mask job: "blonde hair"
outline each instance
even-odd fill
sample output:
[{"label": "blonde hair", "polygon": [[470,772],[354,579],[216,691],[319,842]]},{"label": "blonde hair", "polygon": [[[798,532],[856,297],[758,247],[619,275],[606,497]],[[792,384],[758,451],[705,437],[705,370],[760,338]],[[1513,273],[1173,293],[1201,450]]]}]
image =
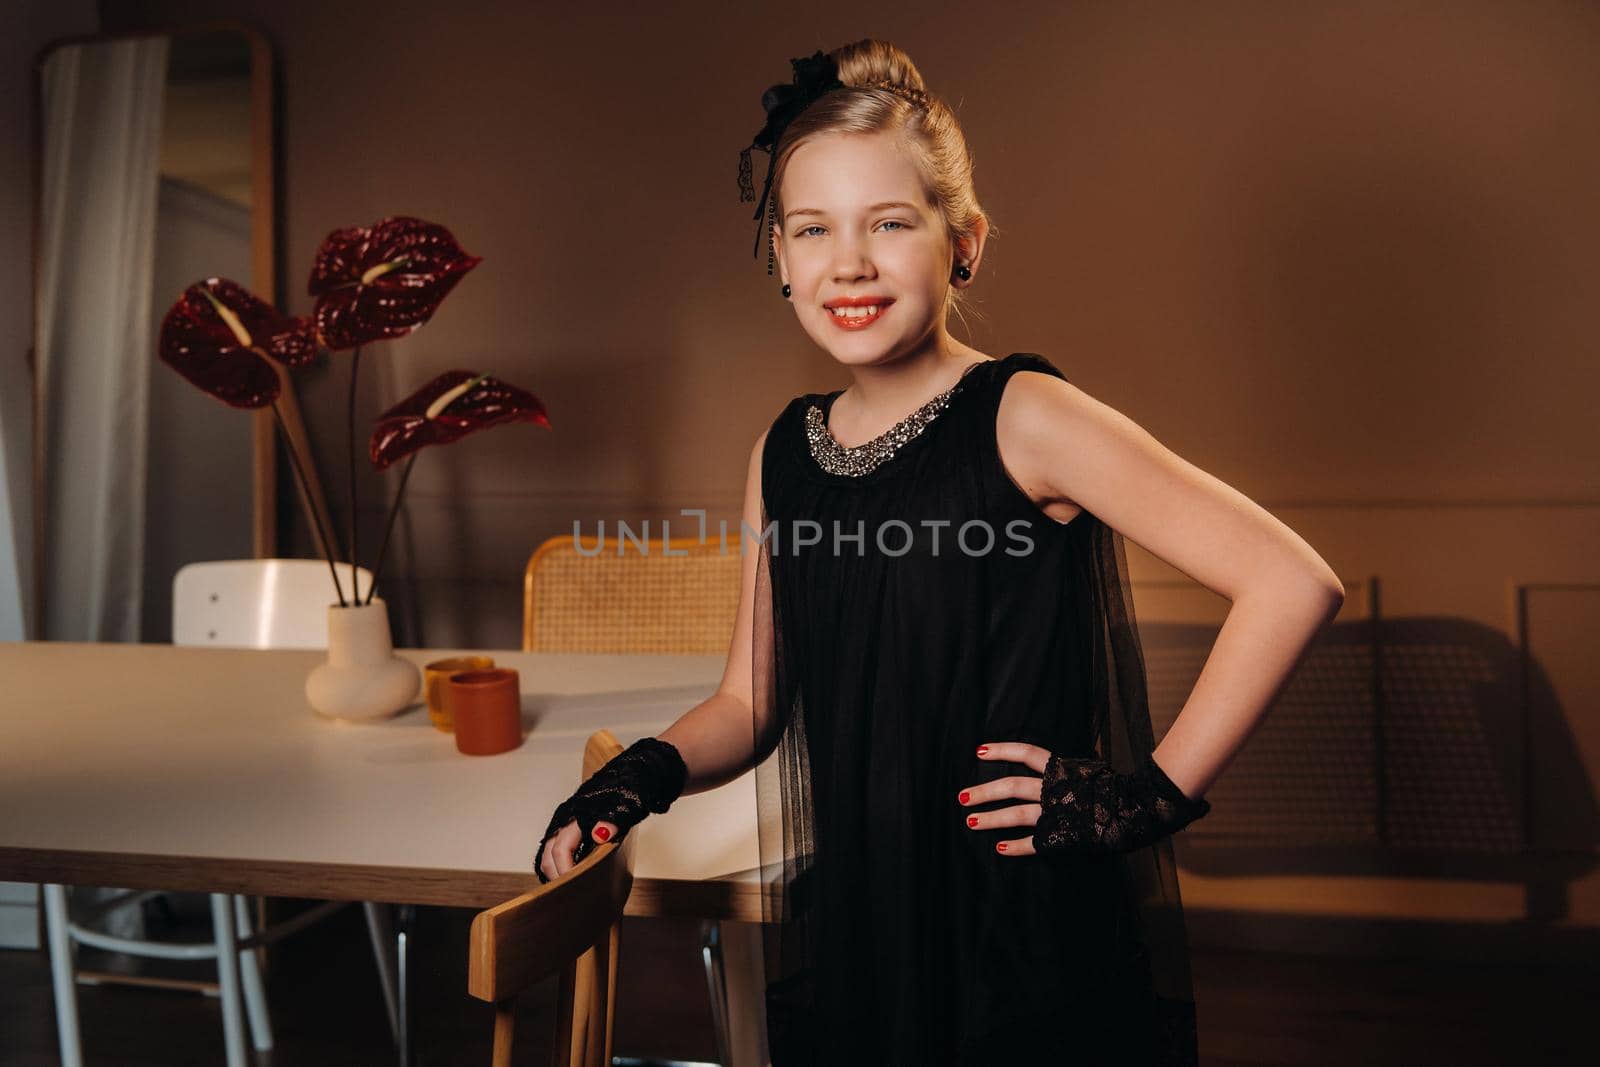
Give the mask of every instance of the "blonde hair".
[{"label": "blonde hair", "polygon": [[[975,239],[977,220],[988,218],[975,195],[972,158],[955,112],[940,98],[929,92],[911,57],[890,42],[866,38],[828,52],[846,89],[826,93],[811,104],[784,129],[773,154],[773,199],[776,206],[775,225],[781,227],[783,217],[782,182],[790,157],[801,144],[821,134],[889,132],[900,135],[912,149],[912,157],[921,175],[925,198],[941,217],[955,255],[958,241]],[[962,312],[968,301],[966,290],[951,286],[947,290],[945,313]]]}]

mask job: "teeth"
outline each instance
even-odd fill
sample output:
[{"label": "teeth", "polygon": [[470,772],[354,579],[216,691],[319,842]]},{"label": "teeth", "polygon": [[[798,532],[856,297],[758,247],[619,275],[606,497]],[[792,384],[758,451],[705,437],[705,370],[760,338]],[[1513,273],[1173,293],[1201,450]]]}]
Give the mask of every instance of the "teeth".
[{"label": "teeth", "polygon": [[829,308],[830,312],[837,317],[846,318],[860,318],[869,317],[881,310],[882,305],[871,305],[869,306]]}]

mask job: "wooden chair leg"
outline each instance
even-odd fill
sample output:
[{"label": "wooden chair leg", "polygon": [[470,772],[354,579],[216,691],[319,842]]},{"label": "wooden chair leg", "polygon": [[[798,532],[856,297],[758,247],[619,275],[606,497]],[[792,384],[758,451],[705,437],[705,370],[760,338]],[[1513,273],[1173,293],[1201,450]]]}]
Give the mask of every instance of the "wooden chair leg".
[{"label": "wooden chair leg", "polygon": [[609,1064],[609,1059],[602,1060],[606,1041],[605,1027],[611,969],[612,947],[610,936],[590,950],[593,954],[593,982],[586,1028],[585,1045],[583,1067],[601,1067]]},{"label": "wooden chair leg", "polygon": [[577,961],[572,1030],[573,1038],[570,1067],[588,1067],[591,1061],[593,1019],[596,996],[596,952],[593,947],[581,954]]},{"label": "wooden chair leg", "polygon": [[551,1067],[572,1067],[574,1055],[574,1021],[581,956],[570,961],[562,968],[558,982],[555,1028],[551,1059]]},{"label": "wooden chair leg", "polygon": [[511,1067],[516,1003],[515,998],[510,998],[495,1003],[492,1062],[493,1067]]},{"label": "wooden chair leg", "polygon": [[612,1062],[616,983],[617,983],[620,929],[621,925],[619,921],[611,927],[609,935],[608,956],[609,963],[604,984],[604,995],[601,1007],[601,1015],[604,1021],[603,1034],[603,1058],[600,1062],[606,1067],[610,1067]]}]

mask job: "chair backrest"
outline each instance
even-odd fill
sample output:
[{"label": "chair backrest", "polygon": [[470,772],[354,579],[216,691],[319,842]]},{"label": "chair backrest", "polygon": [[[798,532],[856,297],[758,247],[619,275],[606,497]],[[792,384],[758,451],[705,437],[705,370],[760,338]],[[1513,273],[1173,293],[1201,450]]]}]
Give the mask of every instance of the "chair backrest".
[{"label": "chair backrest", "polygon": [[637,543],[616,538],[602,539],[560,535],[544,541],[531,556],[525,572],[523,649],[528,651],[708,654],[725,653],[729,647],[738,606],[742,538],[730,538],[727,552],[718,539],[678,538]]},{"label": "chair backrest", "polygon": [[[179,645],[206,645],[247,648],[327,648],[327,607],[337,600],[326,560],[303,559],[250,559],[191,563],[178,570],[173,582],[173,643]],[[339,578],[347,598],[351,595],[348,564],[340,564]],[[356,568],[364,596],[373,577],[366,568]]]},{"label": "chair backrest", "polygon": [[[510,1066],[516,996],[559,971],[556,1031],[551,1063],[563,1067],[610,1067],[620,922],[632,886],[633,832],[621,840],[599,846],[563,876],[514,899],[479,913],[471,923],[468,989],[471,996],[495,1004],[493,1065]],[[591,735],[585,747],[582,776],[586,779],[624,748],[610,731],[602,729]]]}]

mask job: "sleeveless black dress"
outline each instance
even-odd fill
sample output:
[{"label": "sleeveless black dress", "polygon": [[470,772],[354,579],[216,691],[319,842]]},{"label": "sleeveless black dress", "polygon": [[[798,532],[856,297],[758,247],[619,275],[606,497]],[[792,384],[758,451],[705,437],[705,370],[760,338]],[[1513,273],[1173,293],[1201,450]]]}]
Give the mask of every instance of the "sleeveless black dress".
[{"label": "sleeveless black dress", "polygon": [[1153,746],[1121,536],[1085,510],[1065,525],[1045,515],[1012,480],[998,456],[995,418],[1004,386],[1018,370],[1065,376],[1041,355],[1018,353],[972,365],[956,384],[874,443],[841,451],[824,423],[838,392],[797,396],[771,424],[762,456],[763,529],[746,533],[746,550],[758,551],[754,636],[755,738],[764,758],[756,774],[764,896],[768,1034],[773,1067],[820,1064],[1193,1064],[1197,1031],[1171,838],[1139,851],[1108,856],[1004,856],[994,843],[1032,835],[1030,827],[969,830],[965,815],[1022,802],[959,805],[960,789],[1010,775],[1037,775],[1024,764],[978,759],[974,749],[985,741],[1022,741],[1131,769]]}]

